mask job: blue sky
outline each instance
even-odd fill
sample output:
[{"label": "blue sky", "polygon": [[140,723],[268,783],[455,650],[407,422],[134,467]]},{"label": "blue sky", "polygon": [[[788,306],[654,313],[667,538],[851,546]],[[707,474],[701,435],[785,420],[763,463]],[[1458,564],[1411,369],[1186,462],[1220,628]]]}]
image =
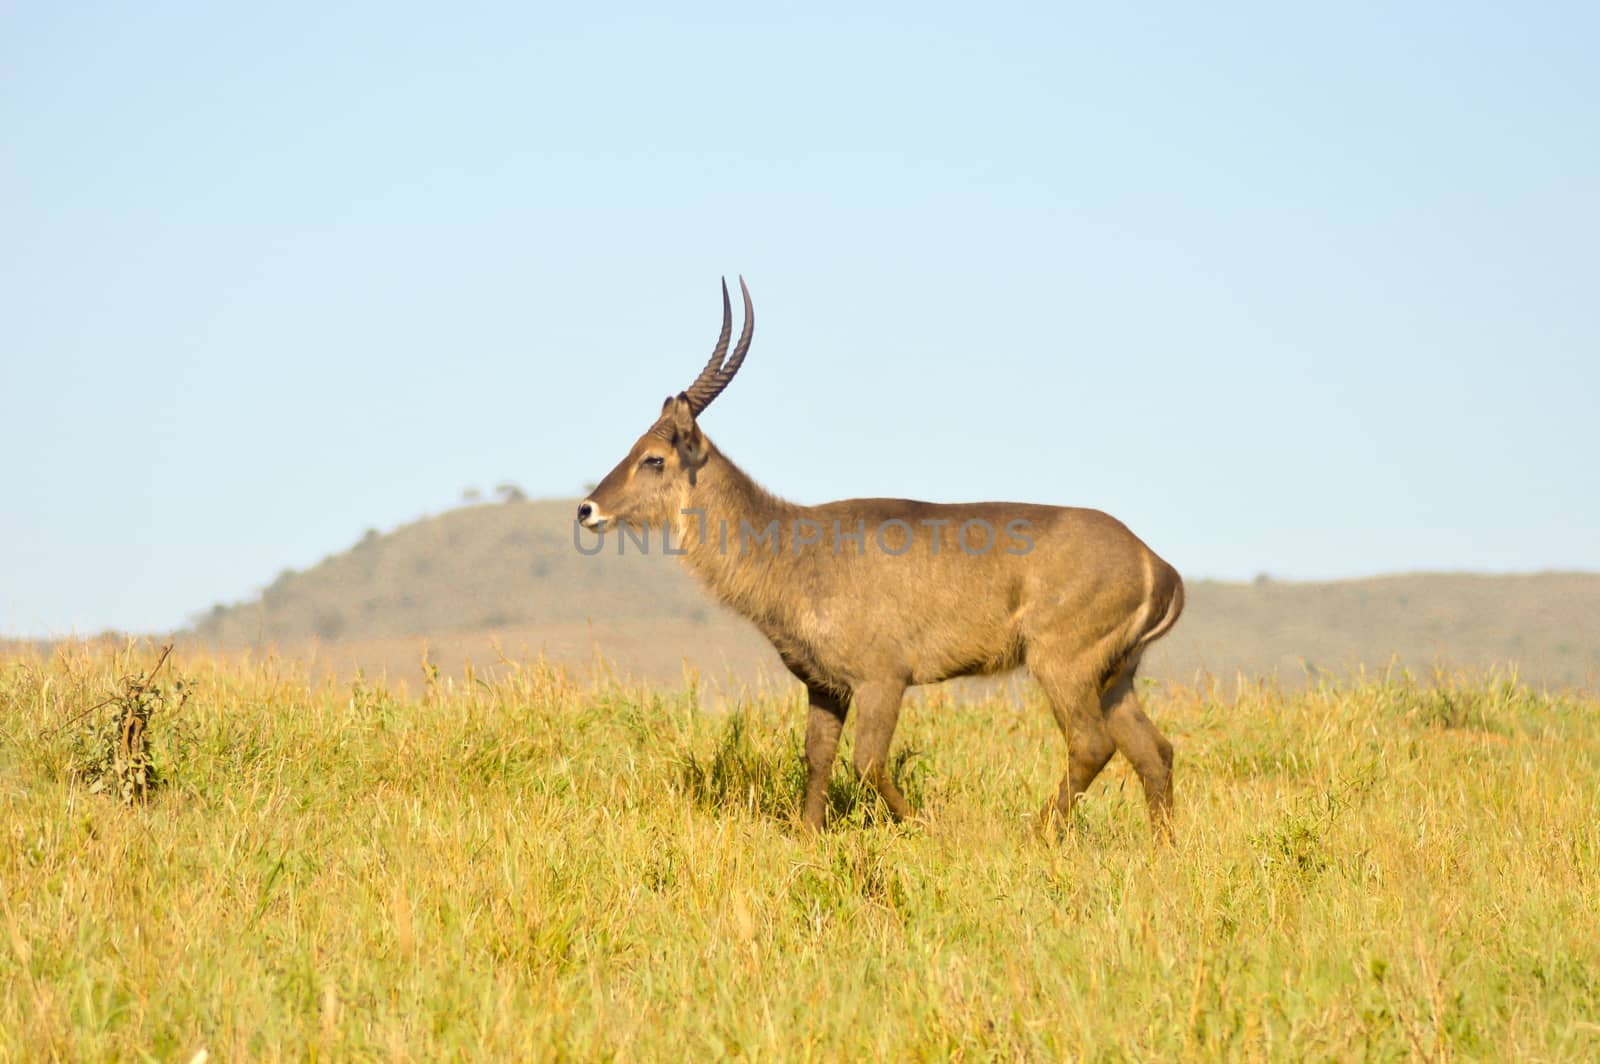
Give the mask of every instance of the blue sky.
[{"label": "blue sky", "polygon": [[1321,578],[1421,569],[1600,568],[1594,404],[1600,396],[1600,8],[1584,4],[762,5],[17,4],[0,7],[0,634],[169,627],[380,530],[453,505],[464,488],[514,480],[535,496],[573,496],[599,478],[703,360],[718,327],[717,277],[745,274],[760,320],[750,362],[702,423],[723,450],[775,491],[803,502],[858,495],[1043,501],[1115,512],[1188,576]]}]

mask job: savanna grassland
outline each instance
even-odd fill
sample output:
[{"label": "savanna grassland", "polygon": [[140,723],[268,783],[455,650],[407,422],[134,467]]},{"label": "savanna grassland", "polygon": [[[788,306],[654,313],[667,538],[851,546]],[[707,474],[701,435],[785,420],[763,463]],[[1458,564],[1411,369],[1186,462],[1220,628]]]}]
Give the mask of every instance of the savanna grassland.
[{"label": "savanna grassland", "polygon": [[838,768],[828,833],[809,838],[796,829],[803,702],[798,685],[757,689],[730,711],[700,708],[693,676],[674,688],[649,688],[529,663],[396,685],[307,680],[293,663],[198,657],[179,647],[155,674],[156,648],[78,646],[0,655],[0,1057],[7,1059],[323,1059],[772,1057],[818,1059],[1593,1059],[1600,1053],[1600,706],[1591,696],[1542,694],[1495,676],[1386,677],[1307,689],[1149,687],[1145,702],[1178,749],[1177,842],[1153,847],[1139,789],[1119,759],[1094,787],[1060,842],[1042,840],[1033,817],[1064,767],[1064,745],[1040,699],[927,692],[902,716],[896,772],[927,824],[899,827]]}]

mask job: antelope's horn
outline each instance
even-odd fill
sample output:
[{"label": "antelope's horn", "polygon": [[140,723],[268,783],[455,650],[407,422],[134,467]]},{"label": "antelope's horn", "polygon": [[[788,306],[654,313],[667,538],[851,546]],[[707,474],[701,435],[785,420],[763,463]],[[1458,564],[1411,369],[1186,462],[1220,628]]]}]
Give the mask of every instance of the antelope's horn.
[{"label": "antelope's horn", "polygon": [[724,311],[721,335],[712,355],[693,384],[684,392],[697,417],[724,389],[738,371],[748,351],[753,333],[753,305],[742,275],[739,280],[744,306],[744,323],[740,338],[732,354],[724,363],[723,358],[726,353],[731,332],[731,305],[725,279],[722,284]]}]

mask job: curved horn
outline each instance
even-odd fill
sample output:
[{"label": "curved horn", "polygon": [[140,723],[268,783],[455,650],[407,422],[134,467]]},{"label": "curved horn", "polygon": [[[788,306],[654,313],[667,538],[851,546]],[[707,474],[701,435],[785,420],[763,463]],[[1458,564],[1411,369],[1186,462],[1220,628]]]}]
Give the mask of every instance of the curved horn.
[{"label": "curved horn", "polygon": [[717,343],[709,359],[695,380],[685,391],[697,414],[709,400],[697,401],[696,397],[713,387],[727,351],[731,333],[731,305],[725,277],[722,282],[723,318],[721,332]]},{"label": "curved horn", "polygon": [[685,394],[697,416],[722,392],[738,371],[748,351],[753,334],[753,305],[742,275],[739,280],[744,306],[744,323],[739,341],[731,355],[724,364],[723,359],[731,333],[731,307],[725,278],[723,282],[724,321],[721,336],[711,358]]}]

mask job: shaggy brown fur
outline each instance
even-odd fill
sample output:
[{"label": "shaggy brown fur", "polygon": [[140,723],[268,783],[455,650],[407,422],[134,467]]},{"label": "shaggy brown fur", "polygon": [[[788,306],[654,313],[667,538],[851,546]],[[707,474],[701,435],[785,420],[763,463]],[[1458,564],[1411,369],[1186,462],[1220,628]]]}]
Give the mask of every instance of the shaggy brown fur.
[{"label": "shaggy brown fur", "polygon": [[853,499],[812,506],[794,505],[769,494],[728,459],[701,433],[689,395],[667,399],[660,417],[579,508],[579,519],[591,530],[616,525],[673,530],[688,566],[715,596],[758,626],[809,693],[803,823],[820,829],[828,778],[848,709],[858,716],[854,763],[899,819],[913,811],[885,769],[905,687],[1026,666],[1043,687],[1068,744],[1068,768],[1044,816],[1047,826],[1061,823],[1116,750],[1127,756],[1141,779],[1155,830],[1170,831],[1173,750],[1140,707],[1133,681],[1144,649],[1174,626],[1184,606],[1180,575],[1113,517],[1094,510],[996,502],[946,505],[898,499]]}]

